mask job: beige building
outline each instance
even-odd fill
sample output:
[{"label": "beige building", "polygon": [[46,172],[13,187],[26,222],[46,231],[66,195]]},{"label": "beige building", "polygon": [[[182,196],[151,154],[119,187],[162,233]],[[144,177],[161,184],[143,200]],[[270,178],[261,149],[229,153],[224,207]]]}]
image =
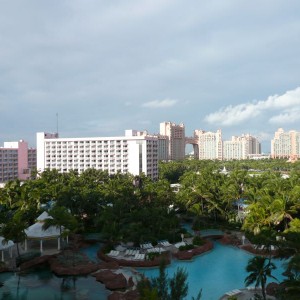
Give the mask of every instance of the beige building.
[{"label": "beige building", "polygon": [[201,159],[215,160],[213,159],[222,160],[223,158],[223,151],[222,134],[221,130],[217,130],[216,132],[211,132],[209,131],[207,132],[203,130],[195,130],[194,133],[194,139],[198,146],[198,150],[199,152],[198,157],[201,161]]},{"label": "beige building", "polygon": [[300,132],[293,130],[286,132],[281,128],[280,128],[275,132],[274,137],[271,141],[271,157],[274,158],[287,158],[296,159],[300,157],[300,145],[299,147],[300,139]]},{"label": "beige building", "polygon": [[[164,144],[167,150],[167,155],[164,154],[168,161],[169,160],[183,160],[185,157],[185,127],[182,123],[178,125],[174,123],[170,122],[161,122],[160,125],[161,147],[163,147],[163,143]],[[162,158],[163,154],[161,154]]]},{"label": "beige building", "polygon": [[257,138],[254,137],[249,134],[244,134],[241,136],[232,136],[232,139],[229,141],[224,141],[223,144],[223,159],[226,160],[231,160],[235,159],[237,160],[246,159],[250,158],[251,155],[256,155],[261,153],[261,145]]}]

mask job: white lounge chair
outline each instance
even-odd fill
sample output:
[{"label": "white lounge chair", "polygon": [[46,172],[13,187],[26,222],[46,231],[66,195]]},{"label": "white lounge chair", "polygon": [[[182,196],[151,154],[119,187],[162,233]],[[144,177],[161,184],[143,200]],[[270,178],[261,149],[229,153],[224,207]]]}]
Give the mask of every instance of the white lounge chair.
[{"label": "white lounge chair", "polygon": [[180,243],[176,243],[174,246],[177,248],[182,247],[180,246],[185,246],[185,242],[178,242]]},{"label": "white lounge chair", "polygon": [[106,255],[110,256],[115,257],[119,255],[119,251],[113,250],[112,250]]}]

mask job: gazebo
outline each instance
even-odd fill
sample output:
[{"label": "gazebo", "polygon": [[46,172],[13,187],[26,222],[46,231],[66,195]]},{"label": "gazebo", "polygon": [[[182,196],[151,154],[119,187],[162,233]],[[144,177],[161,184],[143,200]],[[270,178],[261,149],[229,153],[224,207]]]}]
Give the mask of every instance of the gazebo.
[{"label": "gazebo", "polygon": [[25,251],[27,251],[27,240],[31,239],[32,240],[39,240],[40,242],[40,251],[43,252],[43,241],[46,240],[57,239],[58,244],[57,249],[60,250],[60,230],[59,228],[55,226],[51,226],[45,230],[43,228],[44,223],[46,219],[52,219],[52,217],[45,211],[37,218],[37,222],[26,229],[25,231],[27,238],[25,241]]},{"label": "gazebo", "polygon": [[14,242],[10,240],[6,241],[5,241],[4,237],[1,237],[0,235],[0,246],[1,256],[1,260],[4,261],[4,250],[5,250],[9,249],[10,255],[11,258],[12,256],[12,247],[14,246]]}]

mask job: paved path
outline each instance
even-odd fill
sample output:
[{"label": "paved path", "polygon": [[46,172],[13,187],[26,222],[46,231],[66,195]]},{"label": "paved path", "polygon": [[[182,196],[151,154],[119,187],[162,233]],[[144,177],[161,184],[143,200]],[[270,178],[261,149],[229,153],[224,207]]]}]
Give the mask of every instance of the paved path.
[{"label": "paved path", "polygon": [[[256,289],[250,289],[244,288],[242,289],[238,289],[242,292],[240,293],[235,295],[237,298],[237,300],[254,300],[255,298],[255,294],[257,294],[261,295],[261,291],[260,289],[254,290]],[[222,300],[227,300],[230,296],[225,294],[219,299]],[[271,296],[267,296],[267,299],[270,300],[274,300],[277,299]]]}]

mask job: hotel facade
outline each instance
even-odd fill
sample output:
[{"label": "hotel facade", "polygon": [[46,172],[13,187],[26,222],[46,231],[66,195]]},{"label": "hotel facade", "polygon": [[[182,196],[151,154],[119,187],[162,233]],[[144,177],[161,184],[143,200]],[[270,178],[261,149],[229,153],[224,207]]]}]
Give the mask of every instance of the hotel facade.
[{"label": "hotel facade", "polygon": [[178,125],[172,122],[161,122],[160,125],[160,134],[156,136],[160,139],[160,150],[159,155],[161,160],[171,161],[174,160],[183,160],[185,157],[185,147],[186,143],[185,136],[185,126],[182,122]]},{"label": "hotel facade", "polygon": [[21,180],[25,180],[29,179],[31,175],[31,171],[36,168],[36,148],[28,148],[28,144],[25,140],[21,140],[17,142],[4,142],[4,147],[0,147],[0,183],[4,183],[13,180],[17,179]]},{"label": "hotel facade", "polygon": [[211,132],[209,131],[207,132],[203,130],[195,130],[194,133],[194,137],[196,145],[197,143],[198,149],[198,159],[203,160],[207,159],[208,160],[222,160],[223,158],[223,149],[222,134],[221,130],[217,130],[216,132]]},{"label": "hotel facade", "polygon": [[232,139],[229,141],[224,141],[223,144],[223,159],[226,160],[234,160],[247,159],[252,157],[261,153],[261,145],[257,139],[249,134],[244,134],[241,136],[232,136]]},{"label": "hotel facade", "polygon": [[293,130],[286,132],[281,128],[280,128],[275,132],[274,137],[271,141],[271,157],[274,158],[288,158],[293,159],[291,160],[298,159],[300,156],[300,132]]},{"label": "hotel facade", "polygon": [[74,170],[81,173],[87,169],[92,168],[109,172],[109,174],[124,173],[130,173],[134,175],[141,175],[142,173],[154,179],[158,179],[158,138],[154,136],[148,135],[146,131],[126,130],[125,136],[115,137],[76,138],[59,138],[58,134],[54,134],[42,132],[37,133],[37,171],[43,171],[46,169],[56,169],[61,172],[67,172]]}]

